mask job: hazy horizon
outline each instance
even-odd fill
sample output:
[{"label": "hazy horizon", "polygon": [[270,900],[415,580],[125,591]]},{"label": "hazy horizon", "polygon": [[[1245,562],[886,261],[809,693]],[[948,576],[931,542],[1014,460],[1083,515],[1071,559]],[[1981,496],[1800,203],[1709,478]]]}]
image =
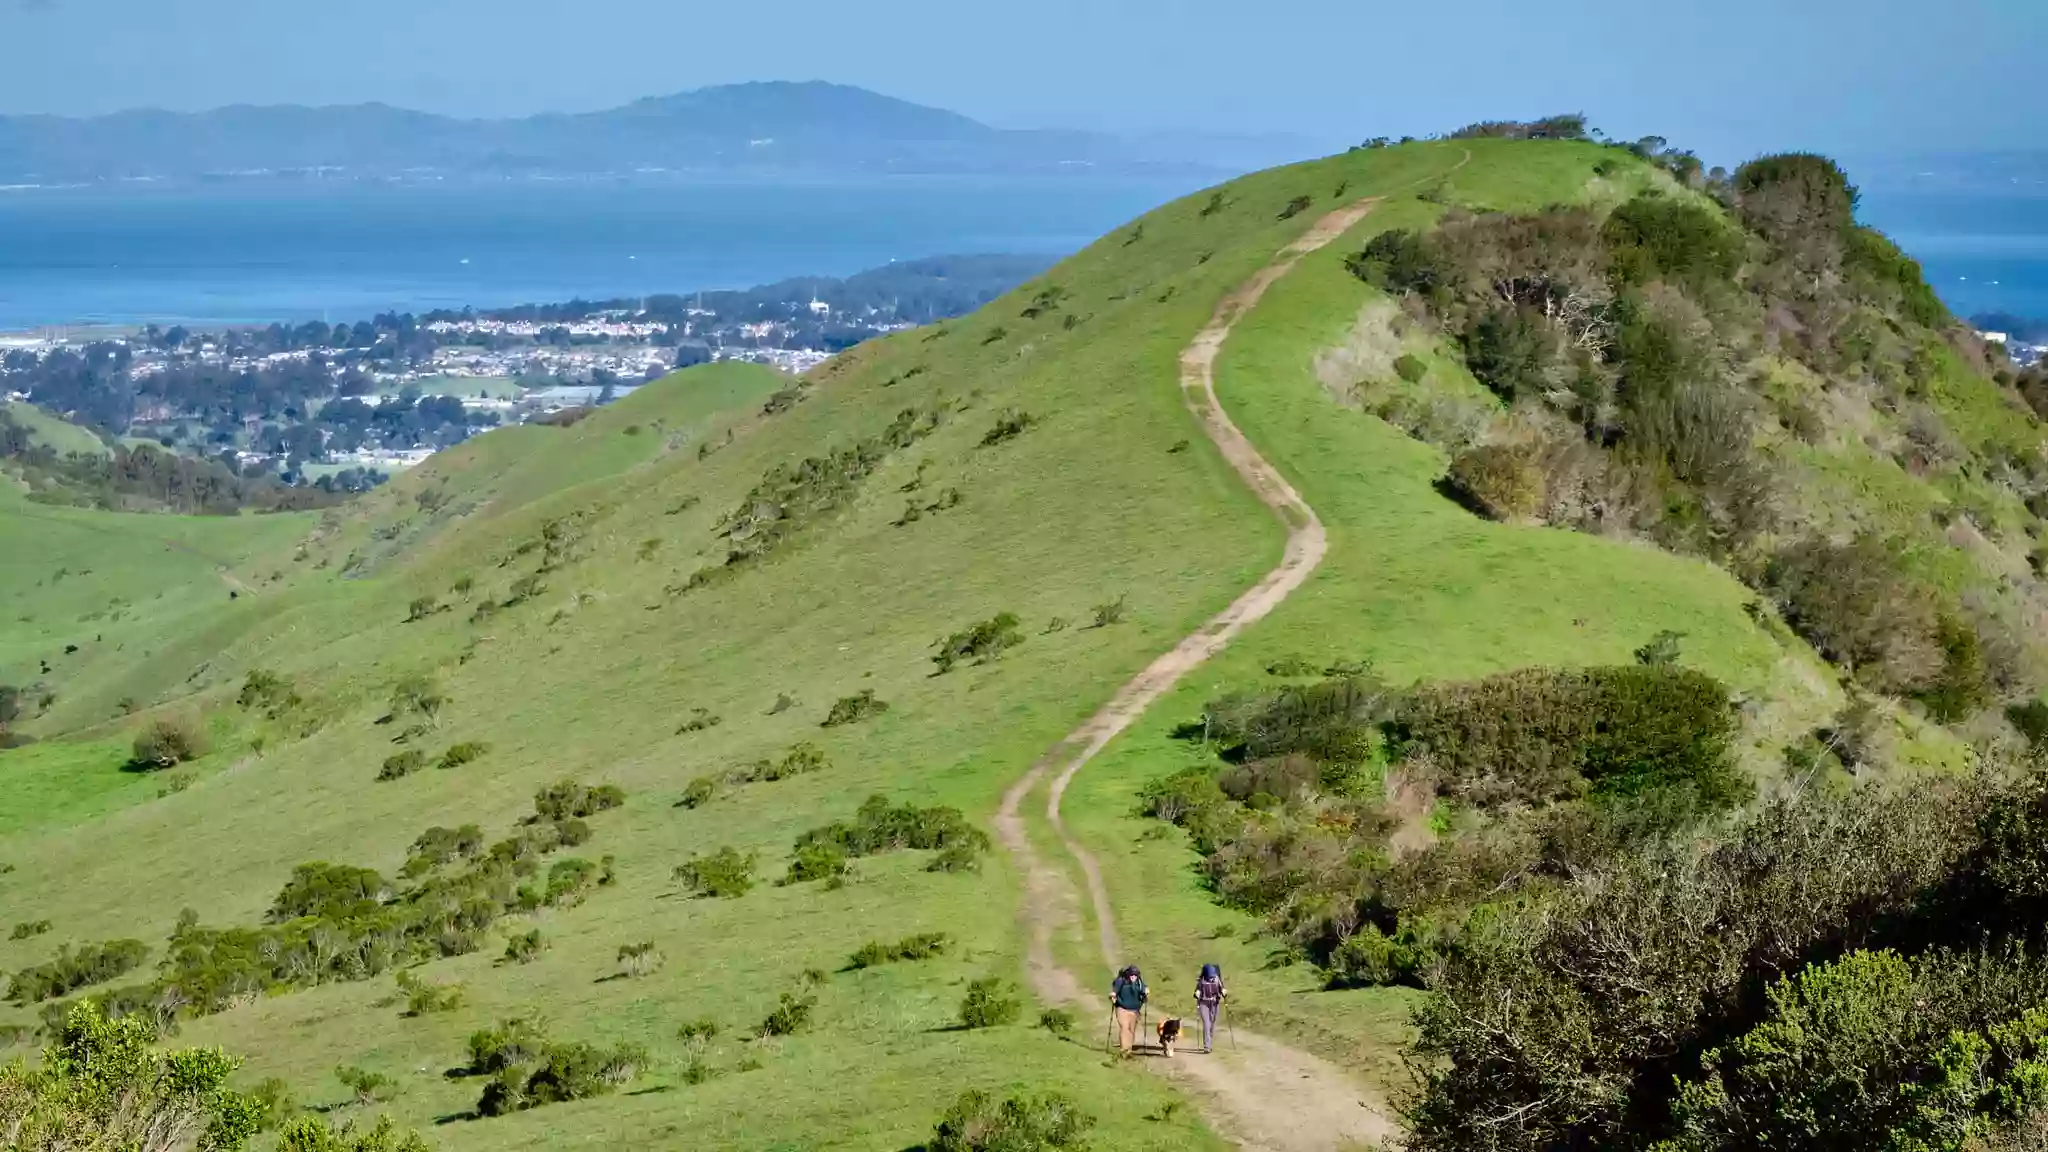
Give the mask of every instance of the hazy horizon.
[{"label": "hazy horizon", "polygon": [[767,29],[749,11],[619,0],[598,17],[565,18],[538,0],[445,0],[432,6],[377,0],[342,6],[278,0],[190,0],[175,6],[127,0],[0,0],[0,35],[26,46],[0,75],[0,114],[93,115],[145,106],[188,112],[226,104],[383,104],[472,119],[598,110],[654,95],[748,80],[819,79],[857,86],[1008,128],[1084,128],[1132,134],[1180,131],[1293,135],[1324,142],[1443,131],[1473,120],[1580,110],[1617,138],[1657,134],[1720,163],[1783,148],[1850,151],[2048,147],[2048,126],[2032,115],[2033,63],[2048,44],[2048,7],[2023,0],[1964,0],[1938,8],[1895,0],[1810,0],[1794,13],[1769,0],[1734,0],[1711,10],[1663,11],[1617,0],[1563,0],[1536,13],[1510,0],[1476,0],[1448,27],[1437,11],[1304,0],[1277,16],[1209,0],[1170,5],[1049,0],[1025,13],[964,11],[932,0],[899,0],[886,10],[790,0]]}]

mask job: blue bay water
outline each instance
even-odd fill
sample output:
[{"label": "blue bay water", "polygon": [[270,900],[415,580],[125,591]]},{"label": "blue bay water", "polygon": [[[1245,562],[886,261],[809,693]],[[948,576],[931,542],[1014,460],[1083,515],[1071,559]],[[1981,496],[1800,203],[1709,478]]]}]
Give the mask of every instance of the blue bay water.
[{"label": "blue bay water", "polygon": [[188,189],[31,189],[0,192],[0,332],[54,324],[359,319],[380,311],[499,305],[740,287],[805,275],[840,276],[895,260],[966,253],[1066,254],[1158,204],[1195,190],[1191,180],[892,178],[827,184],[648,184],[541,182],[447,186],[253,186]]},{"label": "blue bay water", "polygon": [[1995,311],[2048,321],[2048,187],[2034,183],[1964,189],[1865,188],[1860,213],[1864,222],[1881,229],[1920,261],[1929,282],[1957,315],[1965,317]]},{"label": "blue bay water", "polygon": [[[842,275],[898,259],[953,253],[1068,254],[1151,207],[1195,189],[1192,181],[895,178],[825,184],[630,184],[586,182],[379,186],[251,186],[169,190],[32,189],[0,192],[0,332],[53,324],[358,319],[379,311],[491,305],[739,287],[802,275]],[[2031,185],[1922,189],[1907,185],[1865,189],[1862,215],[1921,260],[1936,291],[1962,316],[1995,310],[2048,319],[2048,187]]]}]

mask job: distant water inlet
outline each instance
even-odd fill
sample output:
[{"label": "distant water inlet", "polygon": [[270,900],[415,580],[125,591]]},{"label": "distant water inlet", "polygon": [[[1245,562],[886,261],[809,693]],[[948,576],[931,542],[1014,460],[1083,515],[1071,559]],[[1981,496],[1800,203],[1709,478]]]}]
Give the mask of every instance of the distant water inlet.
[{"label": "distant water inlet", "polygon": [[178,189],[16,189],[0,192],[0,332],[60,324],[355,319],[383,313],[742,287],[805,275],[840,276],[895,260],[954,253],[1064,254],[1078,249],[1130,218],[1194,188],[1187,180],[931,178],[903,177],[852,182],[765,185],[541,181],[485,184],[303,185],[272,183]]}]

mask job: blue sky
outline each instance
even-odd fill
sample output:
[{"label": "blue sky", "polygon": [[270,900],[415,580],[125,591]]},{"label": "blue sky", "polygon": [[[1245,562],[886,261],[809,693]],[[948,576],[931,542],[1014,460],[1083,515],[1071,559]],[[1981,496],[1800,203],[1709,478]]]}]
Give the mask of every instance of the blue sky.
[{"label": "blue sky", "polygon": [[755,79],[828,79],[956,110],[999,125],[1298,133],[1329,144],[1380,134],[1424,134],[1476,119],[1582,109],[1613,135],[1661,134],[1718,162],[1790,146],[1849,152],[1936,147],[2048,147],[2039,73],[2048,65],[2048,0],[1280,0],[1264,4],[1236,0],[1036,0],[1024,5],[932,0],[607,0],[599,5],[533,0],[0,0],[0,112],[99,113],[138,105],[194,109],[236,102],[338,103],[374,100],[459,115],[494,116],[597,108],[684,88]]}]

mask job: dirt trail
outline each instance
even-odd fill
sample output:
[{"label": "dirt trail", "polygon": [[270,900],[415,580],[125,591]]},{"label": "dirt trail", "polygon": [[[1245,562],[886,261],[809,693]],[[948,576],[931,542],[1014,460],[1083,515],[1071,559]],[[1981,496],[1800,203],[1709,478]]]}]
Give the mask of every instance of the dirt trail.
[{"label": "dirt trail", "polygon": [[[1326,533],[1314,511],[1229,419],[1214,390],[1214,363],[1234,324],[1305,256],[1344,235],[1377,204],[1376,196],[1326,214],[1266,267],[1226,297],[1180,357],[1180,379],[1184,400],[1230,465],[1285,525],[1288,535],[1282,563],[1201,628],[1124,685],[1102,709],[1037,762],[1006,794],[995,821],[998,836],[1026,878],[1027,970],[1035,991],[1044,1001],[1083,1005],[1082,1020],[1091,1023],[1104,1013],[1109,976],[1124,959],[1099,863],[1068,833],[1059,811],[1066,787],[1093,756],[1186,674],[1218,652],[1245,627],[1265,617],[1306,580],[1326,554]],[[1235,1046],[1150,1064],[1196,1089],[1209,1105],[1204,1114],[1218,1131],[1253,1152],[1320,1152],[1379,1141],[1396,1131],[1392,1119],[1334,1064],[1240,1028]],[[1098,928],[1103,967],[1100,980],[1082,980],[1059,966],[1051,948],[1055,926],[1075,922],[1078,895],[1064,873],[1040,859],[1025,831],[1022,802],[1050,775],[1046,819],[1082,872]]]}]

